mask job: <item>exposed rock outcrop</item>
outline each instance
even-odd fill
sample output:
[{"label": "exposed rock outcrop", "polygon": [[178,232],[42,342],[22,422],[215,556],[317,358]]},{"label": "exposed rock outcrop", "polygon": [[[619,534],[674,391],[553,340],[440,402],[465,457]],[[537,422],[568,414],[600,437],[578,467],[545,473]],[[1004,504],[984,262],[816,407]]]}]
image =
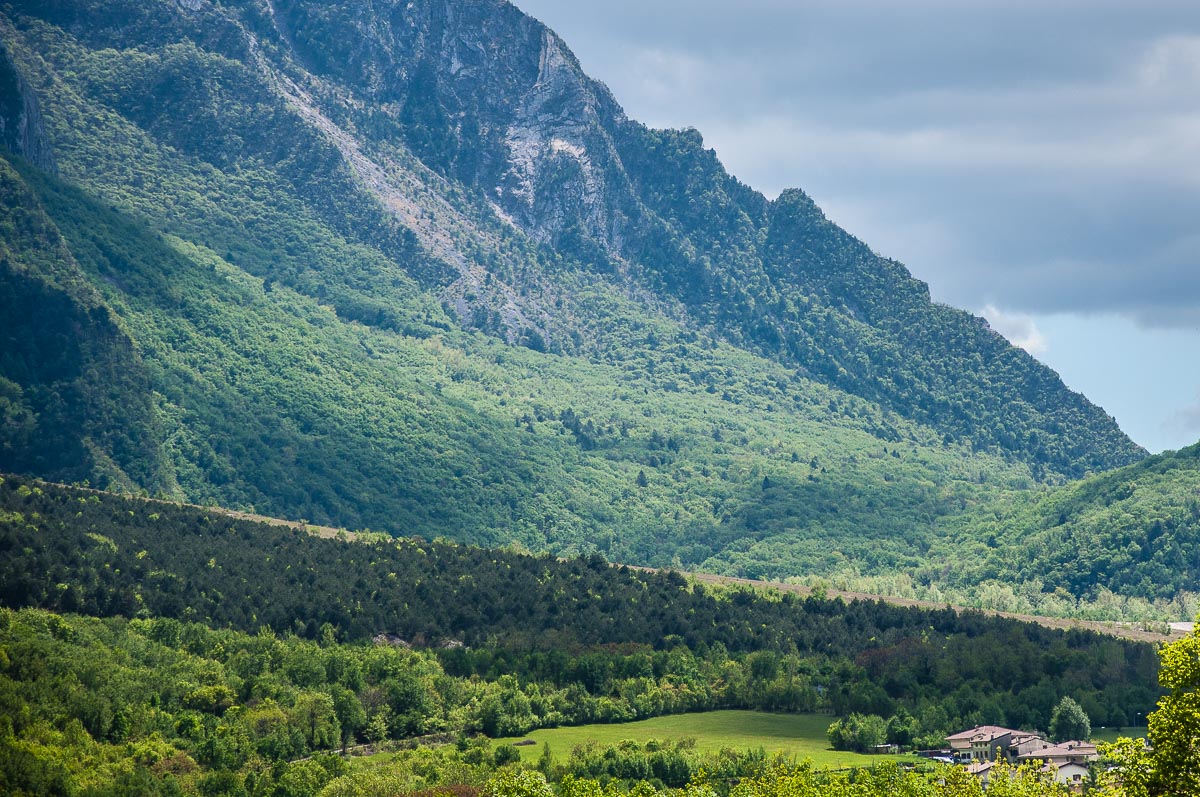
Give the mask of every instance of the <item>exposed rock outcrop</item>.
[{"label": "exposed rock outcrop", "polygon": [[0,43],[0,143],[10,152],[22,157],[43,169],[52,172],[57,171],[52,149],[38,105],[36,95],[11,58],[7,50]]}]

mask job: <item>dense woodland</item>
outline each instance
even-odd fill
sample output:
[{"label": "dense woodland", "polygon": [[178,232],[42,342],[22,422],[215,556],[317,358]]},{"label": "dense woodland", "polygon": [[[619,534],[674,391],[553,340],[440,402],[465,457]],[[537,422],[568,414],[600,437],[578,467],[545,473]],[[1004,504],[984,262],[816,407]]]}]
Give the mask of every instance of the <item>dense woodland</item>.
[{"label": "dense woodland", "polygon": [[195,508],[8,479],[0,485],[0,598],[5,606],[4,681],[21,765],[32,767],[63,746],[99,744],[94,755],[126,760],[110,746],[158,741],[165,745],[156,761],[182,754],[203,771],[227,770],[245,776],[258,765],[350,744],[447,732],[505,736],[551,725],[623,721],[685,711],[737,708],[881,717],[894,740],[936,746],[946,733],[981,722],[1047,729],[1052,710],[1064,695],[1077,699],[1097,725],[1131,725],[1154,705],[1157,659],[1151,646],[1080,632],[1061,632],[991,617],[737,589],[706,589],[672,573],[650,573],[611,567],[599,557],[571,560],[378,535],[357,541],[330,539]]},{"label": "dense woodland", "polygon": [[[978,582],[982,574],[1014,585],[1038,578],[1046,591],[1060,590],[1076,596],[1095,595],[1102,590],[1121,595],[1164,600],[1195,589],[1200,571],[1200,444],[1147,459],[1136,465],[1092,477],[1049,492],[1033,500],[998,504],[995,512],[957,519],[964,533],[989,542],[992,551],[961,568],[960,583]],[[1198,606],[1180,613],[1187,619],[1195,618]]]},{"label": "dense woodland", "polygon": [[946,553],[906,572],[874,574],[852,562],[838,572],[801,579],[813,583],[877,594],[968,604],[1001,611],[1070,617],[1170,621],[1191,621],[1200,613],[1200,595],[1195,591],[1200,560],[1197,542],[1200,537],[1200,445],[1151,457],[1138,464],[1048,490],[997,496],[989,505],[938,522],[944,534],[962,545],[948,544]]}]

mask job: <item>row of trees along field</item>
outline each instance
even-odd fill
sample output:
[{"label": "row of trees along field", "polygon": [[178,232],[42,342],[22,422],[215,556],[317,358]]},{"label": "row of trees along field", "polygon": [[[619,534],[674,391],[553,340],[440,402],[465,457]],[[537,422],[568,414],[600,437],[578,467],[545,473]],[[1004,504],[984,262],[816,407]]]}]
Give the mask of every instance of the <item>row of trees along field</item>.
[{"label": "row of trees along field", "polygon": [[[903,708],[899,708],[889,719],[878,715],[853,712],[846,717],[834,720],[827,729],[827,736],[832,749],[868,753],[884,745],[894,745],[901,749],[938,747],[944,743],[944,735],[922,733],[921,721]],[[1091,721],[1079,703],[1069,696],[1062,698],[1052,711],[1047,738],[1056,743],[1072,740],[1087,740],[1091,738]]]}]

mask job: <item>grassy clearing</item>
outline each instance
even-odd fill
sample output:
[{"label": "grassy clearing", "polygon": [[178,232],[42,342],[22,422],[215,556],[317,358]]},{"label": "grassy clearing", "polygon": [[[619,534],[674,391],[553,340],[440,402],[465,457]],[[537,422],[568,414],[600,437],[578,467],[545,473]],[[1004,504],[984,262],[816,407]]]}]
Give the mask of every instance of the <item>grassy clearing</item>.
[{"label": "grassy clearing", "polygon": [[1148,729],[1145,725],[1137,727],[1126,727],[1116,728],[1112,727],[1100,728],[1093,728],[1091,740],[1094,742],[1115,742],[1119,737],[1142,738],[1147,737]]},{"label": "grassy clearing", "polygon": [[543,744],[549,744],[555,760],[565,760],[574,747],[592,741],[602,745],[614,744],[626,739],[638,740],[694,738],[698,751],[715,752],[725,748],[740,750],[763,748],[768,754],[778,753],[801,760],[809,759],[817,766],[835,768],[870,765],[879,761],[880,757],[831,750],[825,731],[832,719],[826,714],[774,714],[758,712],[726,710],[702,713],[667,716],[631,723],[578,726],[536,730],[525,736],[497,740],[497,744],[505,743],[514,744],[525,739],[533,740],[535,744],[518,747],[524,760],[533,761],[540,755]]}]

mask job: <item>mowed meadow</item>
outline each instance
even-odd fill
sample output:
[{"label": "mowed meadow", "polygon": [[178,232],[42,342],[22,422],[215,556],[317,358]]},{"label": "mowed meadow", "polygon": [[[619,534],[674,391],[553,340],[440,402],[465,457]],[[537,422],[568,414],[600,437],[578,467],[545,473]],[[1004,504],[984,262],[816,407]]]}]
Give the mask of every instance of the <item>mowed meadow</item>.
[{"label": "mowed meadow", "polygon": [[742,710],[724,710],[658,717],[636,722],[616,724],[596,724],[535,730],[526,735],[496,740],[496,745],[508,744],[517,746],[523,761],[535,761],[542,756],[544,746],[548,744],[555,763],[565,761],[574,749],[592,744],[598,747],[617,745],[626,740],[634,740],[641,744],[651,740],[694,740],[695,750],[701,753],[717,753],[722,750],[751,751],[760,749],[768,756],[781,755],[799,762],[810,760],[819,767],[839,768],[871,765],[879,761],[881,757],[831,749],[826,733],[832,718],[826,714],[781,714]]}]

